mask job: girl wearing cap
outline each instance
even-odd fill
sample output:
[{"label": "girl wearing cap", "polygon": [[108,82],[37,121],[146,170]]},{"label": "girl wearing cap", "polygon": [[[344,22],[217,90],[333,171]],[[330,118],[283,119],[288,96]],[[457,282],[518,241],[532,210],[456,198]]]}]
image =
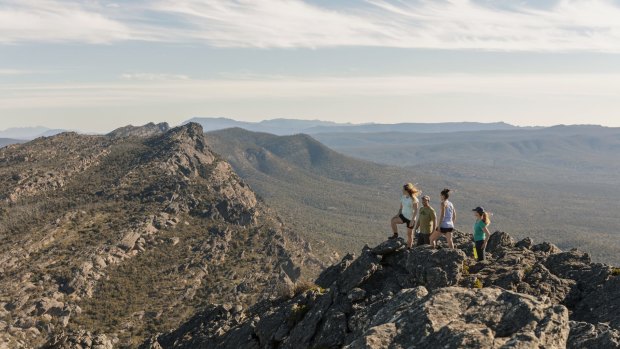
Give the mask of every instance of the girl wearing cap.
[{"label": "girl wearing cap", "polygon": [[485,251],[490,234],[488,228],[491,222],[489,213],[487,213],[483,207],[478,207],[472,210],[476,219],[474,226],[474,239],[476,252],[478,261],[483,261],[485,258]]},{"label": "girl wearing cap", "polygon": [[435,248],[436,246],[436,241],[443,235],[445,236],[448,244],[448,248],[454,248],[452,237],[452,232],[454,231],[456,218],[456,211],[453,205],[449,200],[451,190],[446,188],[441,193],[441,210],[439,218],[439,225],[433,233],[430,238],[431,245]]},{"label": "girl wearing cap", "polygon": [[406,224],[408,236],[408,246],[411,246],[413,241],[413,228],[415,225],[418,212],[419,202],[417,197],[421,191],[412,183],[408,183],[403,186],[403,193],[401,200],[399,214],[391,219],[391,227],[394,235],[389,238],[394,239],[398,238],[398,224]]}]

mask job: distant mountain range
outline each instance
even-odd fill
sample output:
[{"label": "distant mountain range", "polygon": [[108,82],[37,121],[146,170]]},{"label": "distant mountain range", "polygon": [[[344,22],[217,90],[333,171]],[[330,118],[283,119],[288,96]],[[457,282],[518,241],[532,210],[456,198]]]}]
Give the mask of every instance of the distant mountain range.
[{"label": "distant mountain range", "polygon": [[491,123],[465,122],[435,123],[408,123],[386,124],[374,123],[366,124],[339,123],[326,121],[312,120],[278,119],[268,120],[257,122],[246,122],[225,118],[193,118],[184,123],[195,122],[203,126],[206,132],[230,128],[237,127],[256,132],[264,132],[279,135],[289,135],[302,133],[311,134],[339,132],[364,133],[377,132],[394,132],[427,133],[457,132],[491,130],[508,130],[521,129],[521,127],[514,126],[503,122]]},{"label": "distant mountain range", "polygon": [[[0,138],[10,139],[17,140],[31,140],[40,137],[46,137],[53,136],[66,131],[62,129],[51,129],[46,127],[39,126],[35,127],[31,127],[9,128],[5,130],[0,131]],[[0,146],[6,145],[5,143]]]},{"label": "distant mountain range", "polygon": [[[381,241],[389,232],[388,219],[397,212],[401,185],[409,181],[419,183],[424,192],[432,196],[433,205],[437,205],[439,191],[445,187],[455,189],[454,202],[461,211],[459,229],[470,230],[471,217],[467,210],[480,205],[485,206],[494,213],[493,228],[511,232],[520,237],[530,236],[537,240],[551,241],[563,248],[577,247],[589,250],[597,260],[618,263],[617,250],[619,246],[609,227],[620,226],[620,219],[607,208],[615,206],[620,193],[618,155],[620,135],[615,129],[596,127],[568,127],[560,126],[542,130],[490,131],[419,135],[400,133],[362,134],[335,134],[279,136],[235,128],[207,133],[207,140],[210,146],[232,164],[238,174],[247,182],[315,247],[315,251],[326,252],[334,249],[340,253]],[[312,137],[317,137],[346,154],[337,153]]]}]

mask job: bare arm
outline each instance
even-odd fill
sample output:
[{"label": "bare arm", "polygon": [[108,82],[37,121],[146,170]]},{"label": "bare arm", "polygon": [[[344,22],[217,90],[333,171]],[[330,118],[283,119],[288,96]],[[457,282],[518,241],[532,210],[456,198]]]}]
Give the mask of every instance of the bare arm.
[{"label": "bare arm", "polygon": [[453,208],[453,224],[456,225],[457,215],[456,209]]},{"label": "bare arm", "polygon": [[413,216],[412,216],[414,221],[416,221],[416,226],[418,221],[419,205],[419,201],[418,203],[417,201],[413,203]]},{"label": "bare arm", "polygon": [[486,245],[489,239],[491,234],[490,233],[488,229],[488,226],[485,226],[483,229],[483,230],[485,234],[485,238],[484,242],[483,247],[486,248]]},{"label": "bare arm", "polygon": [[[438,223],[443,221],[445,214],[445,207],[446,207],[445,203],[442,203],[441,205],[441,209],[440,220],[439,218]],[[440,229],[439,228],[438,224],[436,229]]]},{"label": "bare arm", "polygon": [[436,214],[433,210],[432,212],[432,230],[430,231],[435,231],[438,227],[437,218]]}]

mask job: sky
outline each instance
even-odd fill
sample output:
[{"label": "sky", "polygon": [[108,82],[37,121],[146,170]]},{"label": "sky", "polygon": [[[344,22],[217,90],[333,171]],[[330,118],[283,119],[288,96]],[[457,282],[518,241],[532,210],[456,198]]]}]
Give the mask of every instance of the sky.
[{"label": "sky", "polygon": [[227,0],[128,0],[122,1],[0,0],[0,129],[37,125],[102,133],[124,125],[166,121],[175,125],[193,117],[226,117],[249,121],[277,118],[318,119],[353,123],[440,122],[456,121],[505,122],[517,125],[592,124],[620,127],[620,0],[410,0]]}]

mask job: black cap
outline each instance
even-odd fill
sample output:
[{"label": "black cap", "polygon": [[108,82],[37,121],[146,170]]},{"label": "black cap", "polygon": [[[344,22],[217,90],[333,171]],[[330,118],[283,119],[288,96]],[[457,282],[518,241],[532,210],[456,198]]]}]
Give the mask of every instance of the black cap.
[{"label": "black cap", "polygon": [[482,215],[485,211],[483,207],[477,207],[471,211],[476,212]]}]

